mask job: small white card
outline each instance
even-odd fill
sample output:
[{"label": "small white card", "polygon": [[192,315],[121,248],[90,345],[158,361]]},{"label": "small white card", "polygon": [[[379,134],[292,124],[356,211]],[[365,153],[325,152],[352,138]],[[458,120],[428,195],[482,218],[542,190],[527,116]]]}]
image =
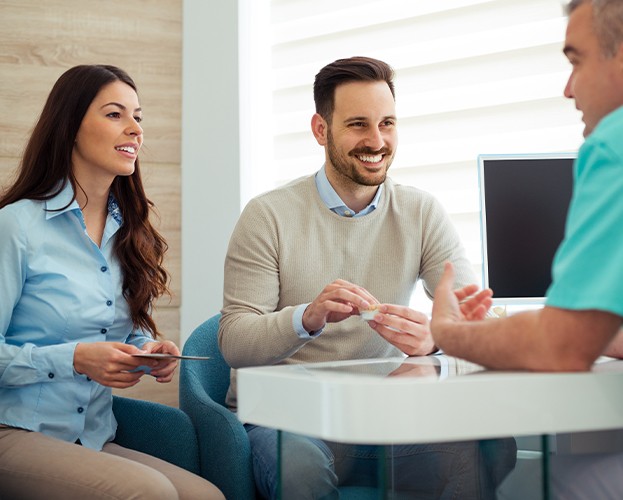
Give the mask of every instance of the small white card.
[{"label": "small white card", "polygon": [[378,308],[371,308],[373,309],[364,310],[360,310],[360,316],[362,320],[366,321],[370,321],[374,319],[375,315],[379,312]]},{"label": "small white card", "polygon": [[169,359],[192,360],[207,360],[211,357],[197,356],[177,355],[166,353],[141,353],[139,354],[131,354],[135,357],[157,359]]}]

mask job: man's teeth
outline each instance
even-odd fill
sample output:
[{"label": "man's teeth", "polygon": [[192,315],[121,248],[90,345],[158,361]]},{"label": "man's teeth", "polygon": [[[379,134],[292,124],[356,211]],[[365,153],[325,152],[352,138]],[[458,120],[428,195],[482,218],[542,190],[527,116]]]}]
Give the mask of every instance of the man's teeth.
[{"label": "man's teeth", "polygon": [[127,146],[123,146],[121,147],[116,147],[115,149],[119,151],[124,151],[129,153],[134,154],[136,153],[136,149],[133,147]]},{"label": "man's teeth", "polygon": [[377,163],[381,161],[383,157],[383,155],[378,154],[380,155],[358,155],[358,159],[365,162],[373,163]]}]

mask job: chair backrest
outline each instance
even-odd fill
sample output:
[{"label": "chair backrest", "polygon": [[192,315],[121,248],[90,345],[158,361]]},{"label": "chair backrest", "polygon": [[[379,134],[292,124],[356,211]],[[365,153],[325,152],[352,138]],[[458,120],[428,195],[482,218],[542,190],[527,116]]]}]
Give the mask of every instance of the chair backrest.
[{"label": "chair backrest", "polygon": [[[225,397],[230,384],[230,367],[223,358],[218,345],[218,333],[220,314],[216,314],[197,327],[184,344],[183,354],[195,356],[210,356],[211,360],[203,361],[184,360],[180,364],[180,408],[189,414],[195,425],[199,438],[202,475],[220,488],[228,499],[237,500],[247,500],[256,498],[250,445],[247,434],[242,424],[232,412],[225,408]],[[375,490],[371,488],[348,487],[340,489],[341,498],[358,500],[379,498]]]},{"label": "chair backrest", "polygon": [[230,368],[221,354],[218,344],[218,331],[220,314],[216,314],[197,327],[184,344],[183,355],[202,356],[210,356],[210,361],[200,361],[186,360],[181,363],[180,371],[188,375],[192,373],[196,376],[196,380],[200,380],[207,394],[218,404],[225,406],[225,398],[230,382]]}]

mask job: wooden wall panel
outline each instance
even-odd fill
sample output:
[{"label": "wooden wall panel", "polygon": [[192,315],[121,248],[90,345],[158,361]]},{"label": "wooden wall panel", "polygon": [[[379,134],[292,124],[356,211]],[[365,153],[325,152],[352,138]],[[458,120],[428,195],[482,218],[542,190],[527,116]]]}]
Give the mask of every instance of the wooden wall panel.
[{"label": "wooden wall panel", "polygon": [[131,2],[120,0],[93,3],[74,0],[24,0],[10,1],[4,0],[0,5],[0,76],[0,106],[4,116],[0,121],[0,156],[19,156],[26,136],[37,116],[54,81],[67,69],[77,64],[105,63],[119,66],[127,71],[137,83],[145,116],[146,148],[145,154],[150,161],[180,163],[181,87],[181,0],[146,0]]},{"label": "wooden wall panel", "polygon": [[[160,219],[154,221],[170,244],[165,263],[172,276],[171,286],[172,298],[158,301],[155,314],[161,328],[169,338],[179,343],[181,255],[181,80],[182,32],[182,0],[108,0],[104,2],[87,2],[75,0],[2,0],[0,6],[0,187],[6,187],[18,163],[27,139],[53,84],[64,71],[77,64],[113,64],[126,70],[137,84],[144,118],[145,141],[141,153],[141,164],[148,195],[158,208]],[[146,380],[125,395],[177,405],[177,384],[156,384]]]},{"label": "wooden wall panel", "polygon": [[179,308],[181,291],[181,216],[180,200],[181,188],[181,171],[178,164],[141,163],[141,169],[143,180],[148,196],[155,205],[157,216],[153,218],[153,224],[166,238],[169,248],[165,256],[165,265],[171,276],[170,288],[172,297],[163,297],[159,302],[160,307],[174,307]]},{"label": "wooden wall panel", "polygon": [[17,167],[20,158],[0,157],[0,190],[2,190],[8,186],[14,178],[15,170]]}]

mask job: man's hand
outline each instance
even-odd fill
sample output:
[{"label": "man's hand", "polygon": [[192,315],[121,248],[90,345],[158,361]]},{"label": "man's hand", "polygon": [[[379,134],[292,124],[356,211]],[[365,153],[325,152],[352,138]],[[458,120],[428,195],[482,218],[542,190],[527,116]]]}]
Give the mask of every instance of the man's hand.
[{"label": "man's hand", "polygon": [[428,355],[436,350],[430,329],[429,321],[426,315],[405,306],[389,304],[382,304],[379,308],[379,312],[374,316],[374,320],[367,323],[386,340],[409,356],[415,356]]},{"label": "man's hand", "polygon": [[492,295],[493,293],[491,289],[486,289],[478,291],[479,289],[477,285],[468,285],[453,292],[459,302],[461,315],[460,320],[477,321],[484,319],[492,304]]},{"label": "man's hand", "polygon": [[432,313],[431,328],[434,338],[438,335],[443,326],[455,322],[468,320],[472,321],[484,319],[492,303],[492,292],[489,288],[476,293],[478,289],[477,285],[470,285],[458,290],[454,290],[454,270],[452,264],[447,262],[444,268],[444,272],[435,292]]},{"label": "man's hand", "polygon": [[[379,314],[375,315],[374,321],[369,322],[370,326],[389,342],[406,354],[410,356],[428,355],[437,350],[430,323],[425,315],[406,306],[384,304],[379,307]],[[444,273],[435,293],[435,299],[433,307],[433,320],[451,321],[474,320],[483,320],[491,304],[492,291],[488,289],[478,292],[478,285],[469,285],[457,290],[453,290],[454,280],[453,266],[448,262],[444,269]]]},{"label": "man's hand", "polygon": [[378,300],[371,295],[368,291],[363,288],[344,280],[338,279],[325,287],[322,291],[306,309],[302,317],[303,326],[307,332],[314,332],[320,330],[328,323],[333,323],[342,321],[353,315],[358,315],[360,309],[367,309],[373,304],[377,304]]}]

